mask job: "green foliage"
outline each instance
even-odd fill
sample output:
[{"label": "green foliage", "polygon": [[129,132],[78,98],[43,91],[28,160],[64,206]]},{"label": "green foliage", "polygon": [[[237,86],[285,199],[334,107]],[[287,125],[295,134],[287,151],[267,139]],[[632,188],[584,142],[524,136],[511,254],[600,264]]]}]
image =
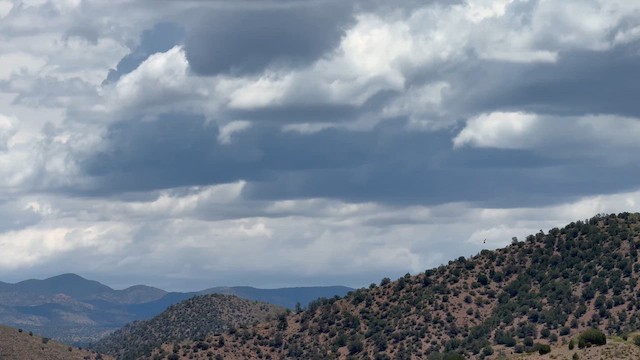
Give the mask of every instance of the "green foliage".
[{"label": "green foliage", "polygon": [[362,342],[359,338],[355,338],[348,343],[347,347],[351,355],[357,354],[363,351],[364,347],[363,343]]},{"label": "green foliage", "polygon": [[551,349],[549,345],[545,344],[536,343],[534,346],[534,351],[536,351],[541,355],[547,354],[547,353],[551,352]]},{"label": "green foliage", "polygon": [[[601,331],[597,329],[593,328],[584,331],[578,336],[579,342],[579,347],[582,348],[586,346],[588,347],[592,345],[600,346],[606,344],[606,335]],[[584,346],[580,346],[581,343]]]},{"label": "green foliage", "polygon": [[451,352],[447,352],[442,358],[442,360],[465,360],[464,356],[461,355],[457,353]]}]

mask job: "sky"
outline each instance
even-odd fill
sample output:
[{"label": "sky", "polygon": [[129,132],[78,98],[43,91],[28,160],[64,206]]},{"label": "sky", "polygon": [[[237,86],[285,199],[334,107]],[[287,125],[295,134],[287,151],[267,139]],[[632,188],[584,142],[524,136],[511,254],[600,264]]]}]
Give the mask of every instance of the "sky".
[{"label": "sky", "polygon": [[72,272],[120,288],[141,283],[177,291],[227,285],[270,287],[337,284],[358,287],[390,277],[417,273],[457,258],[508,245],[512,239],[604,213],[640,211],[640,2],[625,0],[469,0],[458,1],[308,0],[217,1],[193,0],[0,0],[0,281],[11,282]]}]

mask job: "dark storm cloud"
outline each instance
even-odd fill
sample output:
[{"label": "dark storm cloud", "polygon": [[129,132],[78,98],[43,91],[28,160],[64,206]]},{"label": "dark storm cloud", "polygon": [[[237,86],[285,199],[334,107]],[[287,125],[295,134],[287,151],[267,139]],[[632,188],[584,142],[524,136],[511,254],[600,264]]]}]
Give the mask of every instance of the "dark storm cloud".
[{"label": "dark storm cloud", "polygon": [[557,62],[528,64],[491,61],[481,61],[454,68],[452,72],[446,75],[452,82],[457,90],[450,98],[447,107],[464,109],[467,114],[509,109],[551,114],[576,115],[605,113],[636,117],[640,117],[640,105],[636,100],[634,94],[640,93],[640,42],[635,42],[630,44],[616,47],[608,51],[592,51],[586,50],[561,52]]},{"label": "dark storm cloud", "polygon": [[193,70],[198,74],[211,75],[222,73],[244,74],[258,72],[271,65],[283,67],[298,66],[312,62],[337,46],[347,26],[352,20],[352,6],[347,2],[313,2],[308,5],[259,9],[249,8],[218,9],[199,16],[197,24],[189,29],[185,47],[187,57]]},{"label": "dark storm cloud", "polygon": [[[231,144],[220,144],[217,140],[219,129],[213,124],[207,124],[202,116],[166,115],[154,122],[123,121],[110,127],[107,136],[108,151],[94,154],[83,162],[86,173],[98,180],[96,191],[111,192],[137,190],[149,190],[188,185],[198,185],[231,182],[242,179],[251,180],[263,180],[282,170],[302,170],[322,168],[351,167],[364,161],[366,148],[358,138],[346,133],[331,131],[324,132],[319,136],[302,137],[292,132],[281,132],[278,128],[254,127],[235,135]],[[350,155],[345,157],[341,151],[345,151]]]},{"label": "dark storm cloud", "polygon": [[292,132],[281,132],[278,127],[256,126],[234,135],[231,144],[218,144],[218,128],[199,117],[174,114],[152,122],[121,122],[110,127],[107,138],[108,151],[93,154],[84,161],[84,171],[95,181],[89,193],[106,195],[129,191],[145,191],[192,185],[220,184],[241,180],[249,181],[244,195],[250,199],[269,200],[313,198],[330,198],[356,202],[376,201],[389,204],[436,204],[465,201],[487,206],[549,205],[592,194],[615,192],[634,189],[640,170],[613,164],[600,164],[595,172],[588,158],[560,159],[526,150],[484,149],[452,149],[450,133],[406,132],[398,121],[385,123],[368,132],[331,129],[305,135]]}]

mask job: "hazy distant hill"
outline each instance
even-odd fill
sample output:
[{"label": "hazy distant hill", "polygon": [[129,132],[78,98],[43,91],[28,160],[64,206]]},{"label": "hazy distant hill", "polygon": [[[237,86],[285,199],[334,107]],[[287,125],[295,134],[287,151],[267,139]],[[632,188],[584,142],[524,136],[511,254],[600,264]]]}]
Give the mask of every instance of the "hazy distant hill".
[{"label": "hazy distant hill", "polygon": [[98,355],[97,353],[86,350],[68,346],[39,336],[35,334],[31,334],[27,331],[21,330],[0,325],[0,359],[15,360],[77,360],[100,359],[108,360],[113,358],[107,355]]},{"label": "hazy distant hill", "polygon": [[[119,359],[132,360],[144,355],[149,355],[153,349],[164,343],[181,341],[187,339],[197,339],[235,327],[251,324],[273,318],[285,311],[284,307],[244,299],[234,296],[215,294],[197,296],[177,304],[173,305],[159,315],[149,320],[134,322],[117,331],[91,346],[94,350],[114,355]],[[205,350],[211,345],[199,344],[201,350]]]},{"label": "hazy distant hill", "polygon": [[[123,290],[115,290],[96,281],[88,280],[74,274],[65,274],[42,280],[27,280],[14,284],[0,283],[0,323],[33,331],[66,343],[75,344],[85,344],[96,340],[135,320],[148,319],[162,312],[169,306],[197,295],[197,292],[186,293],[168,292],[152,287],[141,285],[133,286]],[[343,295],[351,289],[343,287],[319,287],[280,289],[258,289],[246,287],[210,288],[199,293],[221,293],[234,294],[244,298],[293,307],[298,301],[304,306],[311,300],[319,296],[331,297],[335,295]]]},{"label": "hazy distant hill", "polygon": [[4,283],[0,284],[0,304],[10,306],[14,305],[25,306],[43,304],[60,293],[79,301],[96,300],[105,300],[113,303],[124,304],[142,303],[157,300],[168,293],[164,290],[142,285],[133,286],[123,290],[115,290],[96,281],[85,279],[75,274],[65,274],[42,280],[31,279],[12,284]]},{"label": "hazy distant hill", "polygon": [[[535,351],[549,344],[554,348],[566,348],[568,341],[586,328],[597,327],[610,336],[618,335],[622,337],[640,328],[640,214],[603,215],[569,224],[562,229],[554,228],[546,234],[541,231],[505,248],[494,251],[485,250],[470,258],[461,257],[442,266],[413,276],[408,274],[395,281],[383,279],[380,284],[355,291],[344,298],[314,301],[307,310],[288,317],[240,330],[210,337],[206,341],[214,346],[205,353],[196,351],[196,343],[168,344],[160,350],[168,354],[173,348],[179,349],[173,358],[201,359],[219,356],[226,359],[442,359],[445,353],[451,358],[474,359],[514,358],[518,353]],[[638,352],[622,348],[622,359],[635,359]],[[612,358],[607,349],[587,358]]]}]

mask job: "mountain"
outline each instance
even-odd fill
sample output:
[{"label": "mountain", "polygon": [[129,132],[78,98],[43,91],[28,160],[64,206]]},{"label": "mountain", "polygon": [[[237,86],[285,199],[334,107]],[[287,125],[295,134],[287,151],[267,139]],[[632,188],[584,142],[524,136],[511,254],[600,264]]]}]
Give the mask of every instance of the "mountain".
[{"label": "mountain", "polygon": [[[159,315],[149,320],[135,322],[109,335],[92,346],[97,351],[114,355],[119,359],[132,360],[145,355],[150,355],[151,351],[164,343],[172,343],[187,339],[194,339],[203,338],[208,335],[243,325],[247,325],[267,320],[285,312],[284,307],[244,299],[234,296],[214,294],[197,296],[171,306]],[[199,344],[200,349],[205,350],[209,345]]]},{"label": "mountain", "polygon": [[[197,341],[165,345],[152,354],[170,353],[174,347],[178,350],[172,358],[281,359],[482,359],[512,358],[527,353],[567,347],[569,342],[588,329],[594,327],[605,333],[617,344],[640,327],[640,263],[638,253],[640,246],[640,214],[600,215],[587,220],[574,222],[561,229],[556,228],[528,236],[524,242],[514,238],[511,246],[493,251],[485,250],[470,258],[461,257],[441,266],[413,276],[408,274],[394,281],[386,278],[376,285],[354,291],[343,298],[317,300],[308,305],[308,309],[277,320],[208,337],[205,343],[214,344],[205,354],[197,351]],[[622,359],[638,359],[633,354]]]},{"label": "mountain", "polygon": [[137,285],[121,290],[115,290],[96,281],[86,279],[75,274],[65,274],[42,280],[27,280],[12,284],[0,282],[0,323],[10,326],[23,328],[66,343],[81,345],[95,341],[133,321],[148,319],[159,314],[169,306],[200,294],[221,293],[234,294],[247,299],[259,300],[293,308],[298,301],[304,306],[311,300],[323,296],[328,297],[345,294],[352,289],[344,287],[321,287],[270,289],[259,289],[247,287],[235,287],[213,288],[197,292],[182,293],[176,292],[170,293],[160,289],[143,285]]},{"label": "mountain", "polygon": [[23,330],[8,327],[0,325],[0,359],[17,360],[80,360],[101,359],[108,360],[113,359],[111,356],[105,355],[83,349],[62,344],[49,339],[38,336]]},{"label": "mountain", "polygon": [[96,281],[86,279],[75,274],[64,274],[41,280],[31,279],[12,284],[4,283],[0,284],[0,304],[7,306],[19,305],[24,306],[41,304],[60,294],[63,294],[79,301],[94,300],[104,300],[119,304],[127,304],[147,302],[159,299],[168,293],[164,290],[142,285],[133,286],[123,290],[115,290]]}]

